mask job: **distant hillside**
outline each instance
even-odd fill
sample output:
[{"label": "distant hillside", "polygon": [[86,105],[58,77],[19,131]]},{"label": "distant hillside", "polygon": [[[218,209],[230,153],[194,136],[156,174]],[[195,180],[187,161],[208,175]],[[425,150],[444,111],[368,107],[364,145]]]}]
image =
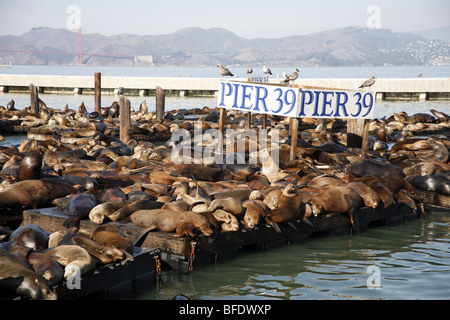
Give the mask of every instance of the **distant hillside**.
[{"label": "distant hillside", "polygon": [[428,30],[418,31],[412,32],[429,40],[441,40],[450,43],[450,26],[446,26],[448,27],[443,27],[441,28]]},{"label": "distant hillside", "polygon": [[[199,28],[186,28],[171,34],[142,36],[127,34],[108,36],[97,34],[83,34],[83,63],[89,65],[118,66],[144,65],[214,66],[218,63],[230,66],[249,65],[257,66],[265,63],[274,66],[335,66],[388,65],[423,65],[450,64],[449,43],[439,40],[428,40],[418,35],[407,33],[395,33],[387,29],[370,29],[359,27],[346,27],[300,36],[292,36],[275,39],[245,39],[227,30],[220,28],[203,29]],[[10,61],[15,64],[74,65],[78,63],[78,34],[64,29],[42,28],[35,28],[19,36],[0,36],[0,64],[6,64]]]}]

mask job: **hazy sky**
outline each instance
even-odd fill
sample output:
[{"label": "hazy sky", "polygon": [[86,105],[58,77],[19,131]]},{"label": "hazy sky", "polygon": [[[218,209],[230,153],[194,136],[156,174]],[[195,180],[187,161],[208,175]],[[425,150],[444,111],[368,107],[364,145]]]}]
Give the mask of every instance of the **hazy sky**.
[{"label": "hazy sky", "polygon": [[[126,33],[145,35],[167,34],[186,27],[200,27],[204,28],[223,27],[244,38],[271,38],[306,34],[346,26],[367,26],[367,22],[396,31],[417,31],[437,28],[450,25],[450,0],[337,0],[226,0],[222,1],[208,0],[130,0],[126,1],[104,0],[0,0],[0,35],[20,35],[35,27],[67,28],[67,21],[71,15],[66,10],[72,5],[79,7],[81,15],[81,24],[83,33],[99,33],[107,35]],[[367,12],[372,5],[379,9],[379,14],[374,11]]]}]

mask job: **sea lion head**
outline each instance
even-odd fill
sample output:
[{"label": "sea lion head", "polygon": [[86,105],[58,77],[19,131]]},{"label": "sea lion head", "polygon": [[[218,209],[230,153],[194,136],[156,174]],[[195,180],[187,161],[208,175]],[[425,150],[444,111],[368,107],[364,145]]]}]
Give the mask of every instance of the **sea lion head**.
[{"label": "sea lion head", "polygon": [[298,195],[297,191],[293,184],[291,183],[285,187],[283,191],[283,195],[287,197],[294,197],[294,196]]}]

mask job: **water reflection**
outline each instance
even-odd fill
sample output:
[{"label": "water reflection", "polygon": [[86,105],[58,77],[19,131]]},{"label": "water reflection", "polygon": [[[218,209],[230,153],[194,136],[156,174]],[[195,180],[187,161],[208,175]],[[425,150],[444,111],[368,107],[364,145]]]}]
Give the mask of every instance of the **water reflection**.
[{"label": "water reflection", "polygon": [[[147,294],[135,298],[140,299],[170,299],[174,294],[182,293],[197,299],[382,299],[450,299],[450,261],[449,212],[428,215],[426,219],[419,219],[398,225],[369,228],[364,234],[313,238],[302,244],[291,244],[264,252],[242,253],[237,258],[214,265],[196,267],[191,275],[181,275],[174,271],[164,273],[164,286],[159,290],[152,290]],[[368,288],[367,281],[371,274],[368,270],[372,265],[380,270],[380,286],[377,290]]]}]

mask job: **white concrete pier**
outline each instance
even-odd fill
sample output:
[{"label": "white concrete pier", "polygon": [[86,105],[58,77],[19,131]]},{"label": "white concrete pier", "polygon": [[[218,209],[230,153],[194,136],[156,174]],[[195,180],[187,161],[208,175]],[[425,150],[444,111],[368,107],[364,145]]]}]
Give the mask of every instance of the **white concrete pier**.
[{"label": "white concrete pier", "polygon": [[[164,88],[169,95],[188,96],[207,96],[214,95],[218,92],[220,78],[169,78],[163,77],[159,78],[141,77],[112,77],[102,76],[101,80],[102,94],[115,94],[118,87],[123,87],[128,95],[134,95],[139,96],[154,95],[156,86]],[[377,80],[371,89],[376,92],[377,99],[393,99],[397,100],[450,99],[450,78],[382,78]],[[83,94],[93,94],[95,86],[94,76],[60,76],[38,75],[0,75],[0,92],[29,92],[29,84],[34,84],[44,93]],[[358,78],[323,79],[315,78],[303,79],[299,78],[294,83],[300,85],[335,88],[353,90],[357,89],[366,79]],[[279,78],[269,78],[269,83],[279,83]],[[247,78],[227,78],[246,82]]]}]

